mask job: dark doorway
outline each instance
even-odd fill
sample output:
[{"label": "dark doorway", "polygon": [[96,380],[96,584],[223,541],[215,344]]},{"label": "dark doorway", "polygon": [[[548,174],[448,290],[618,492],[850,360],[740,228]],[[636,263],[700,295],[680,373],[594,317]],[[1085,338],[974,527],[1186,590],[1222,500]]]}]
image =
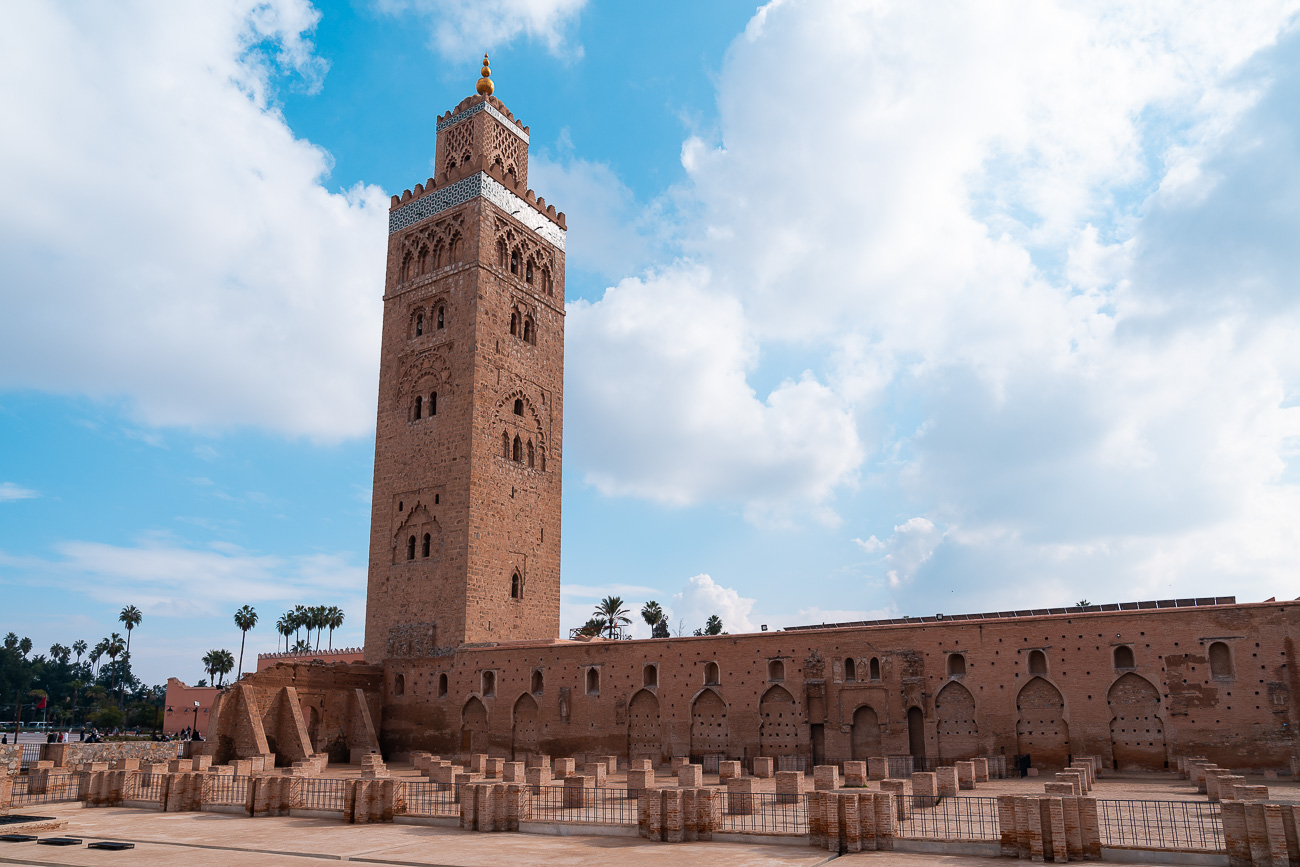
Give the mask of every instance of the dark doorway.
[{"label": "dark doorway", "polygon": [[821,765],[825,763],[825,742],[824,724],[819,723],[810,725],[812,742],[813,760],[813,765]]},{"label": "dark doorway", "polygon": [[908,710],[908,723],[909,745],[910,754],[914,757],[924,759],[925,751],[924,715],[920,708],[914,706]]}]

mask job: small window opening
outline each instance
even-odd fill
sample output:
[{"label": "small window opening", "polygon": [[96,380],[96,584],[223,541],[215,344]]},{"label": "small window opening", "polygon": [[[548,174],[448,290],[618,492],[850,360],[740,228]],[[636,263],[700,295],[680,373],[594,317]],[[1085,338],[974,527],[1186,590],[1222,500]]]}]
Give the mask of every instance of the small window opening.
[{"label": "small window opening", "polygon": [[503,432],[502,436],[503,450],[502,452],[503,458],[509,460],[511,456],[510,442],[508,433]]},{"label": "small window opening", "polygon": [[404,695],[405,685],[404,675],[399,673],[394,676],[393,690],[394,696],[400,696]]},{"label": "small window opening", "polygon": [[435,494],[435,505],[439,504],[440,500],[440,494]]},{"label": "small window opening", "polygon": [[519,274],[520,260],[519,252],[517,249],[511,252],[510,261],[510,271],[517,276]]},{"label": "small window opening", "polygon": [[1213,642],[1208,649],[1209,661],[1212,677],[1229,679],[1233,677],[1231,662],[1230,650],[1227,644],[1223,642]]},{"label": "small window opening", "polygon": [[495,672],[491,671],[484,671],[482,674],[482,694],[485,698],[494,696],[495,688]]},{"label": "small window opening", "polygon": [[429,398],[427,412],[427,416],[431,417],[437,414],[437,392],[432,392]]},{"label": "small window opening", "polygon": [[706,665],[705,672],[705,684],[717,684],[719,681],[719,672],[718,665],[714,662],[710,662]]},{"label": "small window opening", "polygon": [[521,581],[518,572],[516,572],[512,575],[511,582],[511,590],[510,592],[511,598],[517,599],[521,597]]},{"label": "small window opening", "polygon": [[439,697],[447,696],[448,688],[448,679],[447,674],[443,673],[439,675],[438,686],[438,693]]},{"label": "small window opening", "polygon": [[657,666],[652,665],[645,665],[643,669],[643,685],[649,687],[653,687],[657,686]]},{"label": "small window opening", "polygon": [[414,419],[417,420],[421,419],[422,415],[423,400],[422,396],[416,396],[414,404]]},{"label": "small window opening", "polygon": [[422,557],[429,558],[431,551],[431,534],[425,533],[423,536],[421,551],[422,553]]},{"label": "small window opening", "polygon": [[525,318],[523,326],[522,338],[525,343],[532,343],[532,328],[531,319]]},{"label": "small window opening", "polygon": [[768,676],[770,681],[784,681],[784,663],[779,660],[774,660],[769,662],[768,669]]},{"label": "small window opening", "polygon": [[420,336],[423,334],[424,318],[422,312],[416,316],[416,323],[415,332],[416,336]]},{"label": "small window opening", "polygon": [[519,436],[516,436],[513,441],[512,457],[515,462],[523,462],[523,449],[522,442]]},{"label": "small window opening", "polygon": [[513,414],[521,416],[524,414],[524,405],[522,399],[516,398],[513,405]]},{"label": "small window opening", "polygon": [[510,319],[510,333],[513,337],[518,335],[519,321],[518,313],[512,312]]},{"label": "small window opening", "polygon": [[966,674],[966,661],[963,654],[949,654],[947,668],[948,676],[960,676]]},{"label": "small window opening", "polygon": [[1136,668],[1134,654],[1132,648],[1127,646],[1118,646],[1114,652],[1114,667],[1118,670],[1132,669]]},{"label": "small window opening", "polygon": [[533,468],[535,455],[534,447],[531,440],[527,443],[526,451],[527,455],[526,463],[529,468]]},{"label": "small window opening", "polygon": [[844,664],[844,677],[845,681],[850,682],[856,681],[856,661],[852,658],[846,658]]},{"label": "small window opening", "polygon": [[542,694],[544,685],[543,673],[539,670],[533,672],[531,682],[531,692],[538,695]]},{"label": "small window opening", "polygon": [[600,674],[598,669],[592,668],[587,670],[586,679],[586,694],[592,696],[598,696],[600,689]]},{"label": "small window opening", "polygon": [[407,547],[407,560],[411,560],[415,559],[415,553],[416,537],[413,535],[408,538]]},{"label": "small window opening", "polygon": [[402,512],[404,509],[404,503],[403,501],[399,501],[399,512]]},{"label": "small window opening", "polygon": [[445,308],[442,306],[438,306],[436,324],[437,329],[443,329],[445,324]]},{"label": "small window opening", "polygon": [[874,657],[870,659],[869,668],[870,680],[877,681],[881,679],[880,663],[878,658]]},{"label": "small window opening", "polygon": [[1047,675],[1047,664],[1045,654],[1039,650],[1034,650],[1030,652],[1028,662],[1029,673],[1033,675]]}]

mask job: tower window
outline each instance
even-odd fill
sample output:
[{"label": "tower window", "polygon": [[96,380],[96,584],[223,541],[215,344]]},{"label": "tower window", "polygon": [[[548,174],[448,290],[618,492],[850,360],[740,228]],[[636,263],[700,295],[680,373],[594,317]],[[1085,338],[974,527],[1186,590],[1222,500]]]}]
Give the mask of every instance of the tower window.
[{"label": "tower window", "polygon": [[959,676],[966,674],[966,661],[963,654],[955,653],[949,655],[947,666],[948,676]]},{"label": "tower window", "polygon": [[525,271],[525,279],[526,283],[531,284],[533,283],[533,263],[531,259],[527,261]]},{"label": "tower window", "polygon": [[510,595],[512,599],[517,599],[521,598],[521,580],[518,571],[512,574],[511,583]]},{"label": "tower window", "polygon": [[532,324],[529,318],[524,319],[522,338],[526,343],[532,342]]},{"label": "tower window", "polygon": [[544,687],[544,682],[542,670],[535,670],[532,675],[531,684],[531,693],[538,695],[542,694]]},{"label": "tower window", "polygon": [[405,680],[403,674],[398,673],[394,676],[393,687],[393,692],[395,696],[400,696],[404,695],[405,687]]},{"label": "tower window", "polygon": [[422,552],[422,556],[426,558],[430,556],[431,550],[431,534],[425,533],[423,536],[421,552]]},{"label": "tower window", "polygon": [[657,686],[657,666],[652,664],[644,665],[643,672],[643,685],[649,687]]},{"label": "tower window", "polygon": [[534,467],[534,447],[531,440],[527,444],[527,465],[530,469]]},{"label": "tower window", "polygon": [[437,310],[437,317],[436,324],[438,329],[443,329],[445,322],[445,309],[443,306],[439,306]]},{"label": "tower window", "polygon": [[708,662],[705,668],[705,684],[719,684],[719,670],[718,665],[714,662]]},{"label": "tower window", "polygon": [[522,462],[523,458],[523,449],[521,440],[517,434],[513,441],[512,459],[517,462]]},{"label": "tower window", "polygon": [[517,312],[512,312],[510,319],[510,333],[513,337],[518,335],[518,329],[519,325],[518,320],[519,318]]},{"label": "tower window", "polygon": [[1028,663],[1029,673],[1032,675],[1047,675],[1047,664],[1045,654],[1039,650],[1034,650],[1029,653]]},{"label": "tower window", "polygon": [[844,677],[845,681],[850,682],[856,681],[856,664],[854,658],[846,658],[844,664]]},{"label": "tower window", "polygon": [[1116,670],[1126,670],[1136,668],[1134,653],[1131,647],[1125,646],[1120,646],[1115,648],[1114,653],[1114,666]]},{"label": "tower window", "polygon": [[432,392],[429,398],[427,410],[427,415],[431,417],[437,414],[437,392]]},{"label": "tower window", "polygon": [[511,252],[510,261],[510,272],[518,277],[520,266],[520,257],[519,252],[517,249]]},{"label": "tower window", "polygon": [[875,681],[879,681],[881,677],[880,663],[878,657],[874,657],[870,659],[869,668],[869,675],[871,680]]},{"label": "tower window", "polygon": [[496,247],[497,247],[497,251],[498,267],[505,269],[507,263],[507,259],[508,257],[506,244],[504,240],[498,239]]},{"label": "tower window", "polygon": [[1211,674],[1215,679],[1229,679],[1233,677],[1229,646],[1223,642],[1214,642],[1210,645],[1208,654]]},{"label": "tower window", "polygon": [[413,535],[408,538],[407,545],[407,560],[415,560],[415,553],[416,537]]},{"label": "tower window", "polygon": [[482,688],[481,692],[484,697],[490,697],[494,696],[495,690],[495,671],[483,671],[481,681]]},{"label": "tower window", "polygon": [[414,419],[419,420],[422,416],[423,400],[422,396],[416,396],[414,404]]},{"label": "tower window", "polygon": [[509,437],[508,433],[503,432],[502,439],[503,449],[502,454],[504,459],[509,460],[511,456],[511,450]]},{"label": "tower window", "polygon": [[438,681],[438,693],[439,697],[446,696],[448,691],[448,678],[446,673],[440,673]]},{"label": "tower window", "polygon": [[600,673],[598,669],[594,668],[588,668],[586,675],[586,693],[590,696],[598,696],[600,691]]},{"label": "tower window", "polygon": [[780,660],[771,660],[768,665],[768,676],[770,681],[784,681],[784,663]]},{"label": "tower window", "polygon": [[516,398],[513,405],[513,413],[521,417],[524,413],[524,405],[522,399]]},{"label": "tower window", "polygon": [[423,313],[421,313],[416,315],[415,332],[416,336],[420,336],[423,334],[424,318]]}]

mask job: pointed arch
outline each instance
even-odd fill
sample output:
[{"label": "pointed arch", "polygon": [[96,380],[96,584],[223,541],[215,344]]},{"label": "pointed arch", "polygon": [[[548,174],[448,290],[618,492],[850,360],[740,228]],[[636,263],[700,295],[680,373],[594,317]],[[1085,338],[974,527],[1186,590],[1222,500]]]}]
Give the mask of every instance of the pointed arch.
[{"label": "pointed arch", "polygon": [[971,758],[980,754],[978,729],[974,697],[968,689],[959,682],[951,681],[940,690],[935,699],[935,708],[937,721],[938,749],[940,759],[946,761]]},{"label": "pointed arch", "polygon": [[628,705],[628,755],[629,759],[648,758],[657,765],[663,758],[662,732],[659,701],[656,695],[649,690],[644,688],[637,691]]},{"label": "pointed arch", "polygon": [[1063,696],[1057,688],[1043,677],[1036,676],[1026,683],[1017,696],[1017,753],[1029,756],[1034,766],[1062,767],[1066,766],[1071,751]]},{"label": "pointed arch", "polygon": [[512,448],[512,459],[516,462],[523,462],[523,451],[522,440],[517,434],[513,439]]},{"label": "pointed arch", "polygon": [[488,745],[488,720],[487,709],[481,700],[476,696],[471,696],[462,709],[462,727],[461,746],[463,752],[486,753]]},{"label": "pointed arch", "polygon": [[1132,769],[1161,769],[1167,766],[1167,753],[1161,712],[1161,699],[1158,689],[1149,681],[1137,674],[1128,672],[1119,677],[1108,691],[1107,702],[1112,714],[1111,727],[1111,743],[1114,767],[1119,770]]},{"label": "pointed arch", "polygon": [[690,753],[692,757],[711,754],[726,755],[729,748],[729,724],[727,718],[727,706],[719,694],[711,688],[705,688],[696,695],[691,706],[691,716]]},{"label": "pointed arch", "polygon": [[526,446],[526,464],[530,469],[534,467],[535,459],[535,450],[531,439],[528,439]]},{"label": "pointed arch", "polygon": [[524,693],[516,701],[513,709],[511,754],[514,760],[521,761],[538,752],[539,722],[539,709],[537,701],[530,693]]},{"label": "pointed arch", "polygon": [[511,446],[508,432],[502,432],[502,457],[507,460],[509,460],[511,455]]},{"label": "pointed arch", "polygon": [[851,753],[854,760],[862,761],[883,755],[879,718],[874,708],[869,705],[862,705],[855,710],[852,719],[851,744]]},{"label": "pointed arch", "polygon": [[799,754],[804,752],[800,735],[803,720],[792,694],[781,685],[773,685],[764,692],[759,703],[760,726],[759,731],[759,755],[773,757]]}]

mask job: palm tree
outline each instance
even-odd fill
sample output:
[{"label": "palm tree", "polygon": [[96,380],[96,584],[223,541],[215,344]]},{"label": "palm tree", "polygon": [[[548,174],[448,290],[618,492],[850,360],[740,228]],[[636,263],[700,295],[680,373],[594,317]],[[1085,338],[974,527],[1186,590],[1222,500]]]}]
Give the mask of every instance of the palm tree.
[{"label": "palm tree", "polygon": [[592,616],[579,630],[579,634],[587,636],[599,636],[606,627],[606,621],[599,616]]},{"label": "palm tree", "polygon": [[118,656],[124,653],[126,645],[120,634],[113,632],[107,642],[107,646],[104,653],[110,657],[113,674],[112,685],[112,689],[116,691],[118,679],[120,673],[116,661]]},{"label": "palm tree", "polygon": [[235,660],[232,654],[228,650],[222,649],[219,653],[217,673],[219,675],[218,686],[222,685],[225,675],[235,667]]},{"label": "palm tree", "polygon": [[[277,620],[276,627],[277,633],[285,639],[285,650],[287,653],[289,646],[288,638],[295,630],[291,612],[286,612]],[[279,638],[277,638],[277,653],[279,649]]]},{"label": "palm tree", "polygon": [[133,629],[141,623],[142,619],[142,613],[133,605],[128,605],[122,609],[119,615],[119,621],[123,623],[128,633],[126,640],[125,658],[128,668],[130,660],[130,642]]},{"label": "palm tree", "polygon": [[607,596],[598,604],[593,612],[594,616],[599,617],[605,621],[604,628],[608,630],[611,640],[621,624],[631,624],[631,619],[625,616],[628,612],[621,597],[615,596]]},{"label": "palm tree", "polygon": [[242,677],[242,662],[247,631],[255,627],[258,621],[258,615],[250,605],[244,605],[235,613],[234,618],[237,627],[241,629],[241,647],[239,659],[239,666],[237,676],[237,680]]},{"label": "palm tree", "polygon": [[79,639],[72,644],[72,649],[75,653],[77,658],[76,664],[79,668],[81,656],[86,653],[88,646],[86,641]]},{"label": "palm tree", "polygon": [[[325,618],[325,612],[326,610],[324,606],[313,606],[309,608],[309,621],[311,628],[315,628],[317,632],[315,650],[319,651],[319,641],[321,633],[326,625]],[[309,630],[308,639],[310,643],[310,628]]]},{"label": "palm tree", "polygon": [[706,622],[704,630],[704,635],[718,635],[722,633],[723,629],[723,624],[719,616],[715,614],[710,616]]},{"label": "palm tree", "polygon": [[102,639],[94,646],[89,655],[89,659],[92,664],[92,677],[98,678],[99,661],[105,654],[109,644],[108,639]]},{"label": "palm tree", "polygon": [[664,638],[669,637],[669,628],[666,614],[656,601],[648,601],[640,612],[646,623],[652,627],[652,638]]},{"label": "palm tree", "polygon": [[[310,633],[310,629],[308,625],[308,612],[306,607],[302,605],[296,605],[292,612],[295,629],[295,643],[299,640],[298,632],[300,628],[306,627]],[[308,642],[310,642],[310,634],[308,636]]]},{"label": "palm tree", "polygon": [[330,606],[326,611],[326,625],[329,630],[329,649],[332,649],[332,634],[335,629],[342,627],[345,617],[345,615],[341,608],[334,606]]},{"label": "palm tree", "polygon": [[229,672],[234,666],[234,657],[229,651],[222,649],[218,649],[210,651],[202,657],[202,663],[214,686],[221,686],[217,675],[223,675]]},{"label": "palm tree", "polygon": [[80,689],[84,687],[85,684],[80,680],[74,679],[68,685],[72,687],[74,691],[72,706],[72,724],[75,725],[75,715],[77,704],[77,699]]},{"label": "palm tree", "polygon": [[25,657],[31,650],[33,646],[32,640],[28,637],[23,637],[18,643],[18,648],[22,656]]}]

